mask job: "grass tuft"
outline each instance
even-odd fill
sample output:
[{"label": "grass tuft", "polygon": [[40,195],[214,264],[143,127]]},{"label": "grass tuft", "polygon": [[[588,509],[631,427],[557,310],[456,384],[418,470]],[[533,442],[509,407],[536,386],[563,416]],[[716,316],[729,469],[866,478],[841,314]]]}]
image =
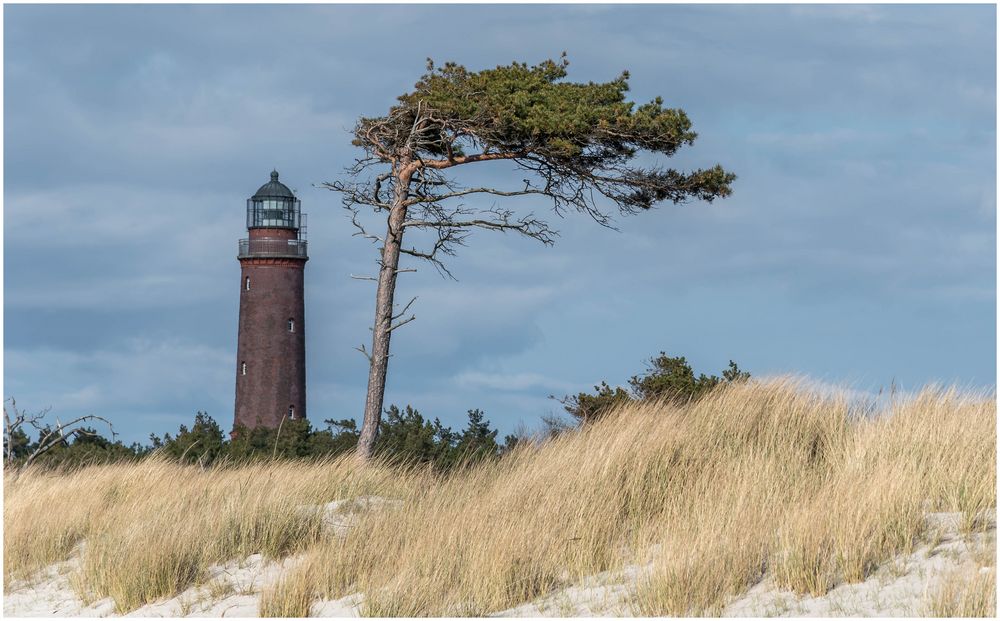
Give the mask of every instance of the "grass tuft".
[{"label": "grass tuft", "polygon": [[981,617],[996,618],[996,598],[997,578],[996,567],[985,570],[971,570],[967,568],[955,571],[947,576],[939,587],[931,594],[927,603],[926,615],[936,617]]},{"label": "grass tuft", "polygon": [[309,582],[300,580],[294,581],[281,580],[271,588],[264,591],[260,598],[258,612],[261,617],[284,618],[303,618],[309,616],[311,605],[316,597]]}]

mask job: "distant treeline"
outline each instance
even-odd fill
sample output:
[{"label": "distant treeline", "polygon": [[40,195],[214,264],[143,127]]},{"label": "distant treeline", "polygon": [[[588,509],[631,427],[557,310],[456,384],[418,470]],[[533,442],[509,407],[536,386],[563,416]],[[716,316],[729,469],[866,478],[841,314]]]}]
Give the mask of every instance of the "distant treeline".
[{"label": "distant treeline", "polygon": [[[613,387],[602,381],[591,394],[584,392],[558,399],[571,418],[543,417],[543,428],[533,434],[522,431],[505,437],[503,442],[497,442],[498,432],[480,409],[468,410],[466,427],[458,431],[443,425],[438,418],[427,419],[411,406],[389,406],[380,425],[375,454],[389,461],[408,464],[427,464],[444,471],[481,460],[498,458],[521,442],[551,436],[598,419],[625,403],[644,400],[661,400],[679,404],[697,399],[720,384],[748,379],[749,375],[731,361],[721,377],[702,374],[696,376],[684,357],[671,357],[662,352],[650,360],[646,371],[629,379],[629,388]],[[356,421],[325,419],[325,428],[314,428],[309,420],[285,420],[278,429],[235,429],[231,438],[208,413],[198,411],[192,426],[181,425],[176,434],[151,435],[149,444],[133,443],[129,445],[106,438],[95,429],[85,428],[70,441],[61,442],[36,460],[37,465],[52,467],[73,467],[89,464],[142,459],[154,453],[193,464],[241,463],[248,460],[277,458],[296,459],[332,457],[354,450],[359,434]],[[38,442],[22,430],[18,430],[3,439],[12,444],[13,465],[33,452]],[[38,437],[47,435],[43,428]]]}]

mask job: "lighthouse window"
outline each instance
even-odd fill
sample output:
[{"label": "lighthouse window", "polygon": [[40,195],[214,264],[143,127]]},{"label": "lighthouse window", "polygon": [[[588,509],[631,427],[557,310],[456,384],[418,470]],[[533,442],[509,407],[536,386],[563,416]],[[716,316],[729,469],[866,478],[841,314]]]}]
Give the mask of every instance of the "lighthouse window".
[{"label": "lighthouse window", "polygon": [[289,333],[290,332],[294,332],[295,330],[295,324],[294,319],[289,318],[287,324]]},{"label": "lighthouse window", "polygon": [[245,290],[249,291],[250,289],[250,278],[248,275],[245,279]]},{"label": "lighthouse window", "polygon": [[242,362],[241,365],[241,374],[245,376],[247,373],[247,366],[246,362]]},{"label": "lighthouse window", "polygon": [[288,413],[289,419],[294,420],[295,418],[295,410],[293,405],[289,405]]},{"label": "lighthouse window", "polygon": [[248,226],[255,227],[268,227],[299,228],[299,200],[291,198],[260,198],[256,199],[250,198],[248,202]]}]

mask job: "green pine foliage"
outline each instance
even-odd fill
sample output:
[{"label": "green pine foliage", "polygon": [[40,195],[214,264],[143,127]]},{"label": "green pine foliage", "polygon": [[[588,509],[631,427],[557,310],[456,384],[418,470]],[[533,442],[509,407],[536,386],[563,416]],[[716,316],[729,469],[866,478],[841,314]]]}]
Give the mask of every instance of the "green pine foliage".
[{"label": "green pine foliage", "polygon": [[[92,429],[87,429],[75,439],[58,445],[35,462],[38,466],[62,468],[142,458],[154,452],[185,463],[208,467],[212,465],[239,464],[257,460],[280,459],[310,459],[332,457],[351,451],[356,447],[359,434],[355,420],[325,420],[326,428],[314,429],[308,420],[285,420],[278,429],[237,427],[229,437],[215,420],[205,412],[197,412],[193,426],[181,425],[176,435],[151,436],[149,446],[135,444],[128,446],[108,440]],[[381,424],[375,452],[389,462],[401,464],[426,464],[442,472],[481,460],[495,458],[510,448],[496,443],[497,430],[493,429],[481,410],[469,410],[467,427],[457,432],[442,424],[439,419],[427,420],[412,405],[402,408],[392,405]],[[13,436],[15,465],[38,445],[22,432]],[[510,435],[509,442],[517,442],[519,438]]]},{"label": "green pine foliage", "polygon": [[582,392],[577,395],[564,398],[562,402],[567,412],[582,423],[590,422],[610,412],[622,404],[630,403],[633,399],[629,392],[620,387],[612,388],[603,380],[600,385],[594,387],[596,392],[592,394]]},{"label": "green pine foliage", "polygon": [[219,457],[223,452],[224,442],[223,432],[218,423],[204,412],[199,411],[196,415],[194,423],[190,431],[185,425],[181,425],[175,438],[168,433],[162,440],[152,435],[151,440],[154,446],[159,447],[166,455],[188,463],[210,463]]},{"label": "green pine foliage", "polygon": [[[34,462],[42,468],[71,468],[91,464],[141,459],[155,452],[184,463],[205,467],[272,459],[315,459],[333,457],[355,450],[360,432],[354,419],[325,419],[325,428],[314,428],[308,420],[285,420],[278,429],[237,427],[230,435],[208,413],[198,411],[190,428],[181,424],[176,434],[150,435],[150,445],[128,445],[105,438],[94,429],[84,428],[73,439],[61,443]],[[427,465],[437,471],[445,472],[484,460],[499,458],[521,443],[531,441],[530,434],[522,431],[505,437],[502,443],[497,441],[498,432],[480,409],[468,410],[466,427],[456,431],[442,424],[438,418],[426,418],[409,404],[402,408],[391,404],[380,424],[374,453],[390,463]],[[602,382],[593,393],[583,393],[562,399],[564,407],[577,423],[588,423],[607,414],[617,407],[638,400],[664,400],[681,403],[700,398],[719,385],[729,382],[746,381],[751,376],[732,361],[720,376],[696,374],[684,357],[672,357],[663,352],[650,360],[645,372],[630,378],[628,389]],[[11,436],[15,466],[37,448],[37,441],[19,429]],[[541,436],[553,436],[570,430],[575,426],[562,419],[543,416],[545,431]]]},{"label": "green pine foliage", "polygon": [[501,452],[501,446],[496,442],[497,430],[491,429],[490,424],[481,410],[468,410],[468,422],[467,426],[458,439],[455,448],[459,461],[469,462],[495,456]]},{"label": "green pine foliage", "polygon": [[386,417],[380,422],[380,432],[375,447],[375,454],[394,462],[428,464],[439,470],[445,471],[486,459],[497,458],[505,449],[496,442],[497,430],[492,429],[483,412],[477,409],[468,411],[468,423],[464,430],[457,432],[445,426],[436,418],[432,421],[423,418],[421,414],[410,406],[401,409],[393,405],[386,410]]},{"label": "green pine foliage", "polygon": [[354,449],[357,443],[359,432],[356,421],[349,419],[338,420],[326,419],[327,428],[313,431],[309,437],[310,454],[320,456],[335,456]]},{"label": "green pine foliage", "polygon": [[455,433],[448,427],[443,426],[436,417],[433,421],[425,419],[417,410],[408,405],[403,410],[393,404],[385,411],[385,416],[380,423],[374,453],[392,461],[411,463],[430,463],[442,466],[451,462],[451,451],[455,443]]},{"label": "green pine foliage", "polygon": [[659,355],[650,359],[645,372],[629,379],[630,390],[614,387],[602,381],[593,394],[582,392],[576,395],[566,397],[560,401],[568,413],[581,423],[588,423],[609,413],[621,405],[635,401],[658,400],[681,404],[696,400],[723,383],[747,381],[750,377],[750,373],[742,370],[731,359],[728,368],[722,372],[722,376],[700,374],[696,376],[691,366],[683,356],[672,357],[661,351]]},{"label": "green pine foliage", "polygon": [[[38,457],[33,463],[42,468],[70,468],[96,464],[100,464],[139,459],[149,454],[152,448],[135,443],[126,446],[119,440],[110,440],[102,435],[95,429],[88,427],[82,427],[72,440],[60,442]],[[39,439],[53,432],[52,427],[44,427],[38,433],[38,438],[33,439],[20,428],[12,435],[13,457],[12,465],[16,466],[21,463],[38,448]]]},{"label": "green pine foliage", "polygon": [[[519,62],[474,72],[452,61],[436,68],[429,58],[426,72],[410,92],[402,95],[386,117],[361,118],[356,131],[355,145],[397,155],[415,147],[419,157],[444,157],[452,161],[467,155],[466,150],[512,155],[507,159],[529,158],[540,163],[569,187],[581,181],[614,198],[623,213],[650,209],[655,203],[666,200],[677,203],[692,198],[708,201],[730,195],[735,175],[718,166],[686,173],[671,169],[643,169],[624,165],[642,150],[671,157],[683,146],[692,145],[698,136],[684,110],[666,107],[659,96],[642,105],[627,100],[629,74],[626,70],[610,82],[566,82],[568,63],[565,53],[558,61],[549,59],[532,66]],[[420,126],[419,136],[411,136],[411,128]],[[551,196],[558,198],[559,189],[550,186]],[[373,127],[392,131],[371,133]]]}]

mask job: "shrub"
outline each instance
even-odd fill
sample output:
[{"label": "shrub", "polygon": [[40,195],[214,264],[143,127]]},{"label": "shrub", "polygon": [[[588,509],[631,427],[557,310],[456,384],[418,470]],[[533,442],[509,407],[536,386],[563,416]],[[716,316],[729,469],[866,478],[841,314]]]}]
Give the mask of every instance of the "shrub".
[{"label": "shrub", "polygon": [[605,416],[616,408],[633,401],[664,401],[679,405],[698,399],[721,384],[747,381],[751,374],[740,369],[731,359],[728,368],[722,372],[722,377],[701,374],[696,377],[693,370],[684,357],[672,357],[661,351],[659,356],[651,358],[646,373],[634,376],[629,380],[630,390],[619,387],[612,388],[606,381],[595,387],[595,394],[581,393],[563,398],[561,402],[568,413],[581,423],[588,423]]}]

